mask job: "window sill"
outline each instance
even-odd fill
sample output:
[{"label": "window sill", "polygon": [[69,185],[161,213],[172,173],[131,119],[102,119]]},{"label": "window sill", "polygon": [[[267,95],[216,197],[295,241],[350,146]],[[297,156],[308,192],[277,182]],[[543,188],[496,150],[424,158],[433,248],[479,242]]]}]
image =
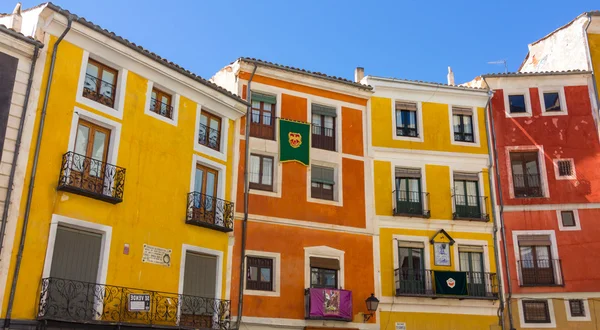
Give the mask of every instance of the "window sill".
[{"label": "window sill", "polygon": [[250,187],[249,190],[249,194],[254,195],[258,195],[272,197],[281,198],[281,194],[277,192],[265,190],[262,190]]},{"label": "window sill", "polygon": [[[122,119],[122,112],[98,102],[91,99],[87,98],[82,95],[78,95],[76,101],[77,102],[84,105],[118,119]],[[119,102],[115,99],[115,103]]]},{"label": "window sill", "polygon": [[271,291],[253,290],[249,290],[245,289],[243,292],[244,295],[253,296],[259,296],[276,297],[280,297],[280,293],[275,291]]},{"label": "window sill", "polygon": [[210,156],[223,161],[227,161],[227,159],[226,154],[222,152],[198,143],[199,142],[195,141],[194,146],[194,151]]},{"label": "window sill", "polygon": [[150,110],[151,109],[146,109],[145,112],[145,114],[150,116],[161,121],[177,127],[177,122],[173,119],[163,116],[157,113]]},{"label": "window sill", "polygon": [[423,142],[424,140],[422,136],[413,137],[407,136],[399,136],[395,134],[393,134],[393,140],[405,141],[416,142]]},{"label": "window sill", "polygon": [[327,205],[339,206],[343,206],[343,203],[340,201],[330,200],[320,199],[316,198],[308,197],[307,201],[309,202]]},{"label": "window sill", "polygon": [[541,115],[544,116],[564,116],[568,115],[568,112],[563,110],[559,111],[542,111]]},{"label": "window sill", "polygon": [[505,112],[506,117],[509,118],[527,117],[532,117],[532,113],[528,112],[520,113],[515,113]]}]

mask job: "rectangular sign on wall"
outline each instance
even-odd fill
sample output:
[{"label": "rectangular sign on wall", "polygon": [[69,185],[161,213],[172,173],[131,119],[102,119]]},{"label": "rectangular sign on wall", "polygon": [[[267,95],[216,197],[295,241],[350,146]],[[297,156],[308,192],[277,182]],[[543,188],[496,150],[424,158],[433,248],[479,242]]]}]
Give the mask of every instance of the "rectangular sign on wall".
[{"label": "rectangular sign on wall", "polygon": [[169,267],[170,263],[172,250],[149,245],[144,243],[143,247],[143,251],[142,262],[147,263],[151,263],[165,266]]},{"label": "rectangular sign on wall", "polygon": [[395,325],[395,330],[406,330],[406,323],[404,322],[396,322]]},{"label": "rectangular sign on wall", "polygon": [[128,309],[130,311],[149,311],[150,309],[150,294],[129,294],[129,298]]}]

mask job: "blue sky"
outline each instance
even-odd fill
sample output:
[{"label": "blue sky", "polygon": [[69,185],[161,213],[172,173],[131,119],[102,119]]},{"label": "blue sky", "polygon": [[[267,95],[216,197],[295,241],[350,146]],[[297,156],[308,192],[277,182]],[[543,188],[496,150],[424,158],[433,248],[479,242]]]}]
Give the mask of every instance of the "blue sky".
[{"label": "blue sky", "polygon": [[[104,0],[100,2],[75,0],[55,0],[54,3],[158,54],[206,78],[210,78],[219,69],[241,56],[254,57],[274,62],[352,79],[355,66],[364,66],[366,74],[429,81],[446,82],[447,66],[452,66],[457,83],[468,81],[479,74],[503,71],[503,66],[486,64],[490,61],[507,59],[510,72],[517,69],[527,52],[527,45],[568,22],[583,12],[600,8],[597,0],[556,1],[506,0],[487,1],[439,0],[422,1],[408,0],[373,1],[355,0],[249,1],[209,0]],[[0,5],[0,12],[11,12],[14,6],[14,1],[4,0]],[[39,4],[40,0],[23,0],[24,9]]]}]

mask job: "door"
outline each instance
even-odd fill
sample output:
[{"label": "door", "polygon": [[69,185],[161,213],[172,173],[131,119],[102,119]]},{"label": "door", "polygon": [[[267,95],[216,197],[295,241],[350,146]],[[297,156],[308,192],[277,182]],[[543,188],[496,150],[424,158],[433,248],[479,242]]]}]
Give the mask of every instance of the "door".
[{"label": "door", "polygon": [[201,125],[199,131],[199,144],[201,144],[218,151],[220,148],[220,140],[221,122],[221,118],[220,118],[208,113],[202,113],[200,117],[200,123]]},{"label": "door", "polygon": [[481,218],[481,210],[478,186],[478,181],[455,180],[454,185],[455,200],[456,212],[459,217],[470,218]]},{"label": "door", "polygon": [[550,246],[542,245],[535,245],[531,246],[520,246],[521,262],[521,268],[522,280],[525,285],[550,285],[555,284],[553,267],[550,250]]},{"label": "door", "polygon": [[406,178],[400,177],[396,179],[397,203],[397,213],[405,214],[423,215],[423,202],[421,196],[420,178]]},{"label": "door", "polygon": [[399,250],[400,277],[399,286],[400,293],[409,294],[426,294],[425,285],[425,277],[423,253],[424,249],[411,247],[400,247]]},{"label": "door", "polygon": [[483,265],[483,254],[480,252],[467,252],[459,251],[460,266],[460,270],[467,273],[467,278],[468,292],[469,296],[486,296],[485,283],[485,275]]},{"label": "door", "polygon": [[516,197],[533,197],[542,196],[541,185],[538,163],[538,157],[537,152],[518,152],[514,153],[510,153],[511,165],[513,179],[514,193]]},{"label": "door", "polygon": [[197,165],[195,177],[195,184],[194,191],[201,194],[196,195],[194,202],[194,219],[211,224],[215,224],[216,204],[216,198],[218,179],[218,172],[215,170],[201,165]]},{"label": "door", "polygon": [[81,230],[60,226],[57,227],[47,291],[46,316],[60,318],[72,321],[81,321],[97,319],[102,313],[102,291],[102,286],[98,285],[98,274],[102,241],[102,235]]},{"label": "door", "polygon": [[223,307],[215,299],[217,272],[217,267],[218,257],[190,252],[186,252],[184,274],[183,293],[181,297],[181,321],[180,326],[188,326],[196,328],[212,328],[213,323],[218,317],[224,313]]},{"label": "door", "polygon": [[80,188],[84,190],[100,194],[109,193],[113,187],[105,187],[105,180],[106,160],[110,135],[110,130],[81,119],[78,124],[74,148],[74,153],[70,168],[70,185]]}]

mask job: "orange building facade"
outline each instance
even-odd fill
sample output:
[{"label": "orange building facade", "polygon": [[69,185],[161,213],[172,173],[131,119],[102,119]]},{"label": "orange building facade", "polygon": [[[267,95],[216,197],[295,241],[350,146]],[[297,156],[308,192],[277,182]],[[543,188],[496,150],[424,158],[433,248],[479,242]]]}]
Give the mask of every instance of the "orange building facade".
[{"label": "orange building facade", "polygon": [[[369,163],[366,159],[366,134],[367,106],[372,88],[354,82],[252,59],[242,58],[223,69],[212,78],[214,82],[250,100],[252,105],[249,141],[245,139],[245,118],[237,122],[236,131],[238,135],[234,148],[239,149],[238,175],[233,194],[237,199],[231,267],[231,297],[233,306],[238,306],[240,275],[244,277],[242,323],[245,329],[324,327],[365,329],[377,327],[375,316],[366,321],[363,315],[368,313],[365,301],[376,290],[373,261],[374,257],[373,227],[367,215],[371,211],[366,194],[371,181]],[[279,118],[310,123],[310,165],[279,161]],[[250,144],[248,172],[249,194],[245,264],[240,270],[242,232],[244,213],[244,154],[246,143]],[[335,303],[332,310],[318,310],[316,304],[328,306],[328,299]],[[247,97],[247,85],[251,86],[251,98]],[[238,313],[235,307],[231,318],[236,320]]]}]

